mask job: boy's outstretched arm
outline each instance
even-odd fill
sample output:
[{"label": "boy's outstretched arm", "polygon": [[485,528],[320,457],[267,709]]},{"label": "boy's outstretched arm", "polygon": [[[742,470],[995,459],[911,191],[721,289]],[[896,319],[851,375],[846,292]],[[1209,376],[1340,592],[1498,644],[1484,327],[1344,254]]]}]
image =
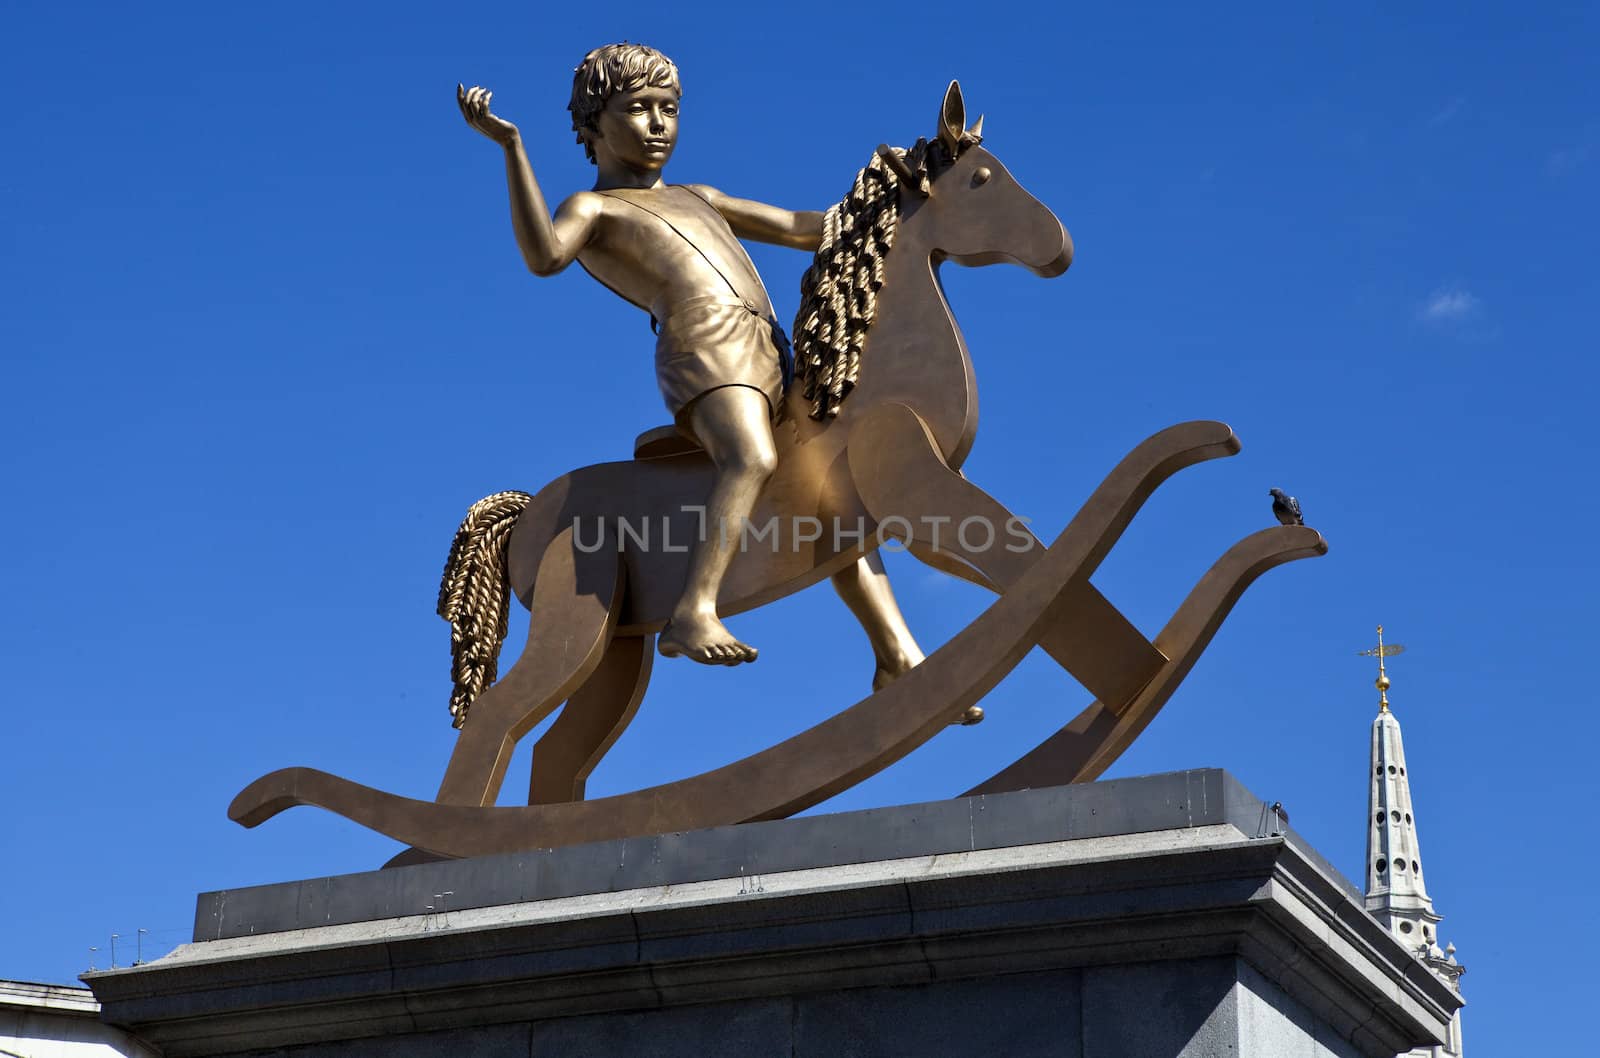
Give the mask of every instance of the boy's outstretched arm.
[{"label": "boy's outstretched arm", "polygon": [[791,211],[756,201],[732,197],[706,185],[694,185],[694,190],[702,195],[706,201],[719,211],[737,236],[756,241],[776,244],[814,252],[820,244],[823,230],[823,213],[815,211]]},{"label": "boy's outstretched arm", "polygon": [[564,202],[552,221],[542,193],[534,177],[516,126],[491,113],[489,108],[492,92],[476,86],[467,91],[458,83],[458,104],[468,124],[501,146],[505,154],[513,227],[525,264],[535,275],[546,276],[559,272],[572,262],[587,243],[600,212],[600,202],[595,196],[579,193]]}]

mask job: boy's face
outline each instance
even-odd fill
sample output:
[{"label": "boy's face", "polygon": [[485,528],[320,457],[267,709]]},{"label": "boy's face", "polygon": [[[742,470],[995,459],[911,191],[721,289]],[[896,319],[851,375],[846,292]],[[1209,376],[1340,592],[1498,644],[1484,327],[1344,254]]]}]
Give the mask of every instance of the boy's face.
[{"label": "boy's face", "polygon": [[635,172],[653,172],[662,169],[671,155],[677,141],[679,100],[676,93],[665,87],[648,87],[611,95],[596,120],[595,136],[590,141],[600,163],[610,159]]}]

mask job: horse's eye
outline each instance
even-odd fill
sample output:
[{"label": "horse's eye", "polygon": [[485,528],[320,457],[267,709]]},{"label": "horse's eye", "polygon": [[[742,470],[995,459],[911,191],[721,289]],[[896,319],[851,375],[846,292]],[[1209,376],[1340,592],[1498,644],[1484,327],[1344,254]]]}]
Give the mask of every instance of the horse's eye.
[{"label": "horse's eye", "polygon": [[975,188],[984,184],[991,178],[992,174],[989,168],[983,166],[979,166],[974,170],[971,181],[971,186]]}]

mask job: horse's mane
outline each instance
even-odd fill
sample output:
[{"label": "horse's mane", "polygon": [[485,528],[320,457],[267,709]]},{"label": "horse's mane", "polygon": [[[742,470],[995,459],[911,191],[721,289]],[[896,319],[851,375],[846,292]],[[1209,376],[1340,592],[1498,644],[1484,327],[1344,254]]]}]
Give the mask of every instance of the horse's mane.
[{"label": "horse's mane", "polygon": [[[877,294],[884,281],[884,261],[894,241],[899,218],[899,175],[879,152],[858,172],[848,196],[825,212],[822,242],[801,282],[801,301],[793,329],[796,383],[803,386],[802,395],[812,404],[811,417],[823,421],[835,415],[859,378],[861,350],[876,316]],[[908,152],[900,152],[912,172],[926,173],[928,144],[921,140]]]}]

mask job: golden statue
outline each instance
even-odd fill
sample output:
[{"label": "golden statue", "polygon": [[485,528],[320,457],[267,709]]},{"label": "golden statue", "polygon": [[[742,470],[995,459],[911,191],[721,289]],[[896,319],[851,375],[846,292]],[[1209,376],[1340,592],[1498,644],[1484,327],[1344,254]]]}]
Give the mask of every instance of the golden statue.
[{"label": "golden statue", "polygon": [[[655,321],[657,379],[675,424],[639,436],[633,459],[579,468],[532,494],[500,492],[475,504],[454,538],[439,607],[452,624],[457,742],[435,801],[410,800],[310,768],[285,768],[258,779],[235,798],[229,816],[251,827],[294,805],[317,804],[414,846],[396,861],[500,852],[786,816],[818,803],[903,757],[949,724],[977,720],[979,700],[1037,644],[1097,698],[1054,735],[970,793],[1092,780],[1116,759],[1167,701],[1245,588],[1265,569],[1327,550],[1314,529],[1279,525],[1246,537],[1221,557],[1152,642],[1134,628],[1088,580],[1150,493],[1178,469],[1240,449],[1226,424],[1194,421],[1160,431],[1123,458],[1051,545],[959,472],[974,441],[978,417],[973,365],[938,280],[941,264],[1017,263],[1044,277],[1065,272],[1073,249],[1063,225],[982,146],[982,118],[969,128],[958,84],[944,94],[935,135],[903,150],[880,145],[843,200],[824,213],[788,211],[699,186],[667,186],[660,176],[677,140],[678,71],[652,48],[617,44],[591,52],[577,69],[571,106],[575,131],[598,168],[595,189],[573,195],[550,217],[514,126],[491,113],[489,91],[457,88],[466,121],[505,148],[514,229],[529,269],[543,276],[576,262]],[[645,692],[654,650],[719,665],[754,660],[756,651],[728,633],[720,618],[779,598],[830,577],[866,630],[878,662],[871,694],[809,730],[742,760],[671,784],[585,801],[585,778],[631,720]],[[893,540],[936,569],[995,591],[997,602],[925,660],[894,602],[877,550]],[[792,381],[786,340],[740,237],[814,250],[797,319]],[[527,806],[496,806],[515,742],[565,704],[535,748]],[[511,592],[532,610],[528,640],[512,669],[495,680]]]}]

